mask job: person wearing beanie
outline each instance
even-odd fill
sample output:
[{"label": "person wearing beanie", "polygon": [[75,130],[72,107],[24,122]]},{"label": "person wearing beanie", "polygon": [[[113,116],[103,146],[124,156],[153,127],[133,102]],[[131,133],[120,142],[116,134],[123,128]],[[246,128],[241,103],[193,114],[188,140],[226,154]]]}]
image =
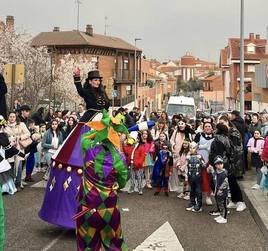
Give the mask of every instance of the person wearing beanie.
[{"label": "person wearing beanie", "polygon": [[214,160],[213,166],[209,166],[208,168],[208,172],[212,173],[213,177],[213,180],[215,188],[214,192],[217,209],[214,211],[210,212],[210,215],[217,216],[217,217],[213,219],[218,223],[220,224],[227,223],[227,212],[228,212],[227,208],[228,188],[228,183],[227,172],[224,168],[224,161],[222,157],[221,156],[217,156]]}]

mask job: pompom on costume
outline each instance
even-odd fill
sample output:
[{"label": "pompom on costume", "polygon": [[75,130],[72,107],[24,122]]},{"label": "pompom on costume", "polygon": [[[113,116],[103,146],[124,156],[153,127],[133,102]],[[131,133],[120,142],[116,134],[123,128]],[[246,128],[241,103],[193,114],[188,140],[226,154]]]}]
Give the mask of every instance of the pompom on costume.
[{"label": "pompom on costume", "polygon": [[126,162],[123,154],[118,149],[120,145],[120,139],[117,133],[128,133],[127,128],[114,118],[110,118],[106,112],[103,112],[103,117],[101,121],[88,122],[88,126],[93,129],[82,136],[82,145],[84,166],[82,183],[79,190],[79,205],[77,214],[74,217],[77,226],[76,230],[77,234],[77,250],[100,250],[101,246],[110,251],[128,250],[123,238],[120,222],[120,214],[117,203],[118,199],[117,190],[124,187],[127,181],[127,171]]}]

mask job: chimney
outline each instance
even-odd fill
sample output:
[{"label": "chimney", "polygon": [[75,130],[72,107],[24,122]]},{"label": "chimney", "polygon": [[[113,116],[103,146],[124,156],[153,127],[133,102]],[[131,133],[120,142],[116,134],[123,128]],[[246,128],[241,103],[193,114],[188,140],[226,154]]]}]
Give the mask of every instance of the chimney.
[{"label": "chimney", "polygon": [[86,25],[86,34],[92,36],[93,36],[93,29],[92,25]]},{"label": "chimney", "polygon": [[53,32],[59,32],[60,31],[60,27],[54,27]]},{"label": "chimney", "polygon": [[260,34],[256,34],[256,39],[260,39]]},{"label": "chimney", "polygon": [[6,28],[9,30],[14,30],[14,16],[7,16],[6,19]]},{"label": "chimney", "polygon": [[252,42],[254,39],[254,33],[249,33],[249,38]]}]

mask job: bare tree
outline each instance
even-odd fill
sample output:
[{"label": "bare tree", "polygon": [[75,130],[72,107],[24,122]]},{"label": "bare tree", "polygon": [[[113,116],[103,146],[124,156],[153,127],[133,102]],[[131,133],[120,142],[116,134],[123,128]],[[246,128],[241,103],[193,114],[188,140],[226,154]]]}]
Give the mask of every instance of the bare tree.
[{"label": "bare tree", "polygon": [[83,101],[78,94],[76,90],[75,86],[73,82],[73,74],[74,70],[78,67],[81,71],[81,77],[85,79],[87,73],[91,70],[96,69],[96,64],[93,62],[88,60],[81,55],[66,54],[61,57],[59,64],[53,66],[53,78],[54,80],[52,85],[52,89],[56,100],[62,103],[66,103],[64,109],[69,109],[73,108],[73,104],[77,104]]}]

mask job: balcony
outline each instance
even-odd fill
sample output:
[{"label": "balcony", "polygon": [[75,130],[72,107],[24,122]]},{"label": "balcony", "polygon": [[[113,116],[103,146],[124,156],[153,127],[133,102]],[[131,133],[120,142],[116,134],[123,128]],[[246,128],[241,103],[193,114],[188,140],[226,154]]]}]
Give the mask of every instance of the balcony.
[{"label": "balcony", "polygon": [[[117,69],[119,70],[115,70],[113,76],[114,74],[114,78],[116,82],[117,83],[134,83],[134,78],[135,78],[134,74],[134,70]],[[136,71],[136,75],[137,81],[138,83],[140,79],[140,71]]]},{"label": "balcony", "polygon": [[135,96],[133,95],[131,95],[129,96],[124,97],[117,99],[115,97],[114,102],[114,106],[119,107],[124,106],[132,102],[134,102],[134,100]]}]

